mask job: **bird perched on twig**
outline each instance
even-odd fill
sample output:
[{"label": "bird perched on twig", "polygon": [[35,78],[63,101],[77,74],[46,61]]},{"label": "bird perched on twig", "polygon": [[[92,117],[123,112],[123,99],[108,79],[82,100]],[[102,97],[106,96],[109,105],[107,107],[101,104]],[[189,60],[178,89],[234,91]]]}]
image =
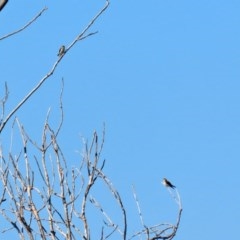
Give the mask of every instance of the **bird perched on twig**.
[{"label": "bird perched on twig", "polygon": [[162,183],[164,186],[169,187],[173,189],[177,187],[175,186],[169,181],[165,178],[163,178]]},{"label": "bird perched on twig", "polygon": [[62,45],[59,50],[58,55],[60,58],[65,52],[65,47],[66,46]]}]

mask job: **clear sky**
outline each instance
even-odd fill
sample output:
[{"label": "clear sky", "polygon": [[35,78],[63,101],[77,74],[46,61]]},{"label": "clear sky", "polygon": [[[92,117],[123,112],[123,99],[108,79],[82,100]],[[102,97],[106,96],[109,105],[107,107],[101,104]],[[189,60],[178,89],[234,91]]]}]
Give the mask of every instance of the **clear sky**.
[{"label": "clear sky", "polygon": [[[65,83],[63,100],[64,108],[64,123],[60,137],[66,155],[77,159],[76,149],[81,151],[82,143],[81,136],[90,139],[95,128],[101,135],[104,122],[106,126],[106,136],[103,157],[107,160],[105,170],[107,174],[121,194],[129,212],[129,236],[136,229],[138,218],[130,186],[135,185],[145,220],[147,225],[175,220],[177,211],[175,203],[161,183],[163,177],[169,178],[177,187],[182,199],[183,213],[180,228],[175,240],[236,239],[239,234],[240,198],[239,188],[240,182],[240,29],[240,0],[204,0],[200,1],[174,0],[152,0],[144,1],[122,0],[111,2],[110,6],[93,27],[92,31],[100,31],[95,35],[78,43],[65,56],[52,77],[47,80],[39,91],[16,114],[34,138],[41,140],[39,130],[44,122],[48,108],[52,109],[51,121],[58,123],[59,119],[58,103],[62,77]],[[104,1],[48,1],[10,1],[0,14],[0,37],[21,27],[46,5],[48,9],[36,23],[23,32],[0,42],[0,87],[2,95],[5,80],[7,80],[10,94],[6,111],[10,110],[50,69],[56,60],[59,47],[64,43],[67,47],[77,35],[104,4]]]}]

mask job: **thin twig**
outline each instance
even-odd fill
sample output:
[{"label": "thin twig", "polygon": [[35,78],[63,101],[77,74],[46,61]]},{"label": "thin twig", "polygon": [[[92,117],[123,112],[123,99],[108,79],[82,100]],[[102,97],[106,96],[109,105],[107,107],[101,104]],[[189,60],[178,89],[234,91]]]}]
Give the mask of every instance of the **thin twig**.
[{"label": "thin twig", "polygon": [[134,186],[132,184],[132,189],[134,198],[137,206],[139,216],[142,226],[145,227],[144,220],[143,222],[143,217],[141,211],[138,199],[136,193]]},{"label": "thin twig", "polygon": [[85,38],[95,34],[98,32],[89,33],[88,35],[84,36],[84,35],[91,27],[99,17],[108,7],[110,3],[110,1],[108,0],[106,0],[106,4],[105,5],[97,14],[90,22],[87,26],[73,41],[70,45],[66,48],[65,53],[69,50],[75,45],[77,41],[85,39]]},{"label": "thin twig", "polygon": [[5,92],[4,97],[0,100],[0,104],[2,109],[2,111],[0,119],[0,126],[1,124],[1,123],[4,117],[5,111],[5,105],[7,101],[9,94],[7,83],[5,81]]},{"label": "thin twig", "polygon": [[32,24],[33,22],[37,20],[37,18],[39,18],[43,12],[47,10],[47,7],[44,7],[33,19],[24,26],[21,28],[17,30],[2,37],[0,37],[0,40],[2,40],[6,38],[16,34],[22,31]]}]

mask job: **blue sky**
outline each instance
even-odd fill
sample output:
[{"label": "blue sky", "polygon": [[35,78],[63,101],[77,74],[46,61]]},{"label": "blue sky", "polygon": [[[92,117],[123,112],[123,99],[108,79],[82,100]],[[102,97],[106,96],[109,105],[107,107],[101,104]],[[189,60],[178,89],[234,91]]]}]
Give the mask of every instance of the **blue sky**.
[{"label": "blue sky", "polygon": [[[240,2],[232,0],[172,1],[153,0],[145,1],[112,1],[109,8],[93,27],[92,31],[99,31],[98,34],[78,43],[72,50],[67,53],[54,74],[31,99],[16,113],[33,137],[40,139],[41,135],[39,131],[45,119],[48,108],[52,109],[51,119],[52,123],[59,121],[58,103],[62,77],[65,82],[63,101],[64,107],[64,125],[60,136],[60,140],[67,156],[78,159],[77,150],[81,151],[82,145],[81,136],[90,139],[95,128],[101,134],[104,122],[106,126],[106,139],[103,155],[107,160],[105,171],[123,197],[125,203],[129,208],[129,231],[135,230],[138,218],[134,215],[136,210],[131,191],[131,184],[135,185],[146,222],[148,225],[175,219],[177,210],[174,202],[164,187],[160,183],[163,177],[168,177],[178,188],[183,202],[183,216],[176,240],[199,239],[230,239],[238,236],[240,210],[239,206],[240,196],[238,189],[239,184],[240,154],[240,74],[239,70],[240,54],[240,14]],[[0,78],[1,90],[7,80],[10,93],[7,111],[11,109],[49,70],[57,59],[56,55],[60,46],[69,44],[103,5],[105,1],[74,1],[65,2],[41,1],[10,2],[0,14],[1,36],[22,26],[46,5],[48,9],[38,21],[22,33],[1,41],[0,48],[1,69]]]}]

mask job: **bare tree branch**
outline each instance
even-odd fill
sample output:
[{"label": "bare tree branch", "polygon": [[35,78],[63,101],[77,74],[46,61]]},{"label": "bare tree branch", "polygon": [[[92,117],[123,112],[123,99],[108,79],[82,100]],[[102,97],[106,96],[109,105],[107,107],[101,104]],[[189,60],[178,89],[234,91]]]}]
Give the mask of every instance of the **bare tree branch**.
[{"label": "bare tree branch", "polygon": [[47,10],[47,7],[44,8],[31,20],[24,26],[21,28],[17,30],[2,37],[0,37],[0,40],[2,40],[6,38],[16,34],[24,30],[34,22],[41,16],[43,12]]},{"label": "bare tree branch", "polygon": [[8,1],[9,0],[0,0],[0,11],[4,8]]},{"label": "bare tree branch", "polygon": [[103,13],[108,7],[110,3],[110,1],[108,0],[106,0],[106,4],[105,5],[97,14],[90,22],[87,26],[73,41],[69,46],[69,47],[66,48],[65,53],[73,47],[76,43],[76,42],[84,39],[92,35],[98,33],[96,32],[87,34],[89,35],[84,36],[84,35],[91,27],[95,22]]},{"label": "bare tree branch", "polygon": [[5,84],[5,92],[4,96],[0,101],[1,108],[2,110],[0,120],[0,126],[2,122],[4,117],[5,111],[5,105],[8,99],[9,93],[6,81]]},{"label": "bare tree branch", "polygon": [[[127,240],[127,220],[126,211],[120,195],[103,171],[104,162],[100,165],[100,154],[103,148],[104,138],[99,145],[97,132],[95,131],[89,148],[86,142],[84,157],[79,168],[73,168],[69,175],[69,166],[58,143],[56,132],[52,130],[48,122],[49,116],[49,112],[44,127],[42,142],[42,148],[37,147],[28,136],[17,118],[16,121],[22,139],[23,151],[14,158],[11,153],[8,161],[2,160],[0,167],[0,178],[4,187],[4,191],[1,195],[1,199],[11,199],[11,206],[10,213],[4,209],[4,204],[0,204],[0,213],[12,226],[12,228],[6,229],[3,232],[15,229],[21,239],[33,239],[36,235],[43,239],[78,239],[79,235],[84,240],[91,240],[91,229],[87,212],[88,200],[100,211],[104,218],[100,239],[108,239],[114,236],[115,233],[119,233],[122,239]],[[170,240],[174,238],[179,227],[182,210],[181,200],[178,191],[170,193],[177,204],[179,208],[177,220],[176,224],[164,223],[148,227],[144,223],[142,214],[138,200],[134,188],[134,198],[137,204],[139,216],[143,229],[133,235],[129,239],[140,237],[150,240],[155,240],[159,239]],[[119,224],[114,222],[95,197],[90,196],[93,187],[99,180],[106,184],[109,191],[117,202],[123,218],[123,224]],[[39,174],[34,174],[32,161],[30,161],[29,150],[29,143],[32,143],[38,152],[42,154],[41,160],[35,157]],[[25,172],[21,168],[22,164],[21,158],[25,159]],[[84,165],[86,169],[86,176],[82,173]],[[36,183],[35,179],[35,175],[40,177]],[[42,200],[36,203],[36,198],[40,198]],[[102,135],[105,136],[105,128]],[[81,224],[77,224],[77,219]]]},{"label": "bare tree branch", "polygon": [[132,184],[133,195],[137,206],[139,217],[143,228],[144,227],[145,227],[144,221],[143,220],[143,216],[141,212],[140,206],[136,193],[134,186]]},{"label": "bare tree branch", "polygon": [[139,216],[142,225],[142,229],[131,236],[129,239],[133,239],[133,238],[142,236],[143,235],[148,240],[155,240],[159,239],[168,240],[172,240],[175,236],[179,227],[182,211],[182,205],[179,193],[178,192],[176,188],[174,192],[167,188],[167,189],[172,197],[176,202],[178,206],[179,210],[178,211],[178,215],[177,220],[175,224],[165,223],[163,223],[148,227],[144,224],[142,215],[139,203],[136,194],[135,190],[133,187],[133,191],[135,202],[136,202]]},{"label": "bare tree branch", "polygon": [[110,1],[106,0],[106,4],[105,5],[90,22],[87,26],[75,39],[70,45],[64,52],[64,53],[59,56],[58,60],[54,63],[52,68],[39,82],[20,102],[17,105],[8,115],[1,123],[0,128],[0,134],[4,128],[6,124],[9,120],[18,110],[41,86],[54,72],[56,69],[58,65],[67,52],[69,50],[75,45],[77,41],[85,39],[85,38],[94,34],[96,33],[91,33],[85,36],[84,35],[94,23],[100,16],[108,7],[110,3],[108,2]]},{"label": "bare tree branch", "polygon": [[[39,142],[30,137],[18,118],[13,120],[9,155],[4,155],[2,147],[0,145],[0,181],[2,185],[0,192],[0,215],[9,223],[10,227],[3,229],[2,234],[14,230],[20,239],[60,239],[73,240],[77,239],[90,240],[95,229],[92,228],[89,209],[97,210],[100,214],[100,223],[94,219],[99,226],[100,239],[103,240],[120,236],[123,240],[136,238],[140,239],[155,240],[160,239],[171,240],[175,237],[179,227],[182,213],[182,203],[177,189],[173,190],[168,188],[169,192],[176,203],[178,207],[177,220],[172,223],[162,223],[149,226],[145,224],[137,195],[134,187],[132,187],[134,199],[136,203],[141,226],[139,230],[131,236],[127,237],[129,226],[126,209],[120,194],[104,171],[105,161],[101,157],[105,139],[105,123],[101,139],[95,130],[89,146],[87,140],[84,144],[84,151],[77,166],[72,167],[66,158],[59,143],[59,133],[62,127],[64,116],[62,99],[64,84],[63,80],[59,99],[60,121],[51,126],[50,122],[51,112],[49,108],[46,116]],[[88,32],[95,22],[109,6],[109,0],[105,0],[105,4],[82,31],[73,40],[67,48],[63,44],[59,50],[58,57],[51,68],[45,75],[9,113],[5,118],[5,106],[9,93],[5,83],[5,95],[0,101],[0,105],[2,109],[0,121],[0,133],[8,122],[18,110],[41,86],[54,72],[65,55],[78,41],[83,40],[98,32]],[[111,216],[111,211],[99,201],[101,195],[94,196],[94,188],[100,182],[106,191],[110,193],[109,198],[113,200],[114,208],[116,205],[120,213],[121,218],[115,221],[115,216]],[[44,8],[39,14],[26,25],[20,29],[1,38],[0,40],[13,35],[22,31],[32,24],[48,8]],[[15,137],[16,128],[18,133],[16,137],[20,139],[21,145],[17,144],[20,150],[16,150]],[[5,6],[4,0],[0,0],[0,11]]]}]

